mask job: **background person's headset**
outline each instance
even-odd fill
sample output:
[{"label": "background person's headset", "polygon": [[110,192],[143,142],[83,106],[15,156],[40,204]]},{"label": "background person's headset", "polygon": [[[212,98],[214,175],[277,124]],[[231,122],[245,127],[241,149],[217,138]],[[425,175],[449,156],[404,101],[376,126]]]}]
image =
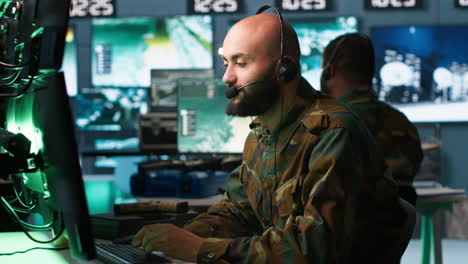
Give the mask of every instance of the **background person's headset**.
[{"label": "background person's headset", "polygon": [[257,14],[263,13],[266,10],[271,8],[275,11],[278,16],[280,24],[280,64],[278,74],[278,80],[285,81],[283,82],[288,82],[294,79],[298,73],[298,66],[296,62],[292,59],[290,57],[284,56],[284,38],[283,25],[284,25],[282,16],[279,10],[273,6],[267,5],[263,5],[265,6],[260,7],[256,13]]},{"label": "background person's headset", "polygon": [[331,65],[336,56],[336,55],[338,51],[341,47],[347,38],[346,34],[342,39],[340,39],[338,43],[337,43],[330,56],[326,63],[321,75],[321,87],[324,82],[325,81],[329,80],[331,76]]},{"label": "background person's headset", "polygon": [[[324,67],[322,71],[321,77],[320,80],[321,89],[323,92],[324,83],[331,78],[331,65],[337,54],[339,50],[346,40],[348,38],[349,34],[347,34],[342,37],[338,42],[333,50]],[[352,34],[356,34],[365,39],[368,41],[369,48],[372,49],[371,58],[373,62],[375,56],[373,51],[373,47],[372,43],[370,39],[367,35],[360,33],[354,33]]]}]

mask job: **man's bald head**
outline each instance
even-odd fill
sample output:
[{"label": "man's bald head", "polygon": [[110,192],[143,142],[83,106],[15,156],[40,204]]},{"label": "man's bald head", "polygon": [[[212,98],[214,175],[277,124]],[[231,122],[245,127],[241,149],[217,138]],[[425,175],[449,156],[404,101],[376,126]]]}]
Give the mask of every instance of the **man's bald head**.
[{"label": "man's bald head", "polygon": [[[264,53],[273,58],[279,59],[280,55],[280,46],[281,42],[280,33],[280,21],[278,15],[267,13],[263,13],[254,15],[241,20],[234,25],[228,33],[224,41],[223,48],[229,48],[229,45],[235,45],[246,50],[247,51]],[[288,56],[298,63],[300,55],[300,50],[297,35],[291,25],[287,22],[283,20],[283,34],[284,56]]]},{"label": "man's bald head", "polygon": [[[280,95],[287,103],[289,98],[293,98],[298,84],[300,74],[293,72],[295,69],[291,67],[280,68],[281,54],[281,22],[277,15],[266,13],[261,13],[244,19],[235,24],[228,33],[223,44],[223,61],[226,69],[222,80],[229,85],[235,96],[227,95],[231,100],[227,106],[226,113],[231,115],[246,116],[260,116],[272,109],[276,109],[279,104]],[[287,63],[299,63],[300,52],[296,33],[289,24],[283,22],[283,56],[289,57]]]}]

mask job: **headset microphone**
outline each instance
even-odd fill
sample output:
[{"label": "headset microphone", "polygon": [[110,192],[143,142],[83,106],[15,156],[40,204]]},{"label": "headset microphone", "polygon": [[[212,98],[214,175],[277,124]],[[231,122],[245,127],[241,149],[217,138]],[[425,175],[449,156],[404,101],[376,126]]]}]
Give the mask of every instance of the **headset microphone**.
[{"label": "headset microphone", "polygon": [[228,87],[225,92],[225,96],[229,99],[231,99],[237,96],[240,90],[248,86],[259,83],[268,81],[270,80],[259,80],[255,81],[245,85],[239,87],[231,86]]}]

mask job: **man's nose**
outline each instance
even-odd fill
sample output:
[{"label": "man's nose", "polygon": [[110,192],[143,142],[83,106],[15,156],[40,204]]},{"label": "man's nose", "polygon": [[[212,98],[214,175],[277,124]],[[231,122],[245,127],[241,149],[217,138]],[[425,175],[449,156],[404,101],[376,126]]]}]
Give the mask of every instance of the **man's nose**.
[{"label": "man's nose", "polygon": [[232,72],[232,68],[228,66],[222,78],[222,81],[225,83],[230,84],[234,84],[236,81],[236,77],[233,71]]}]

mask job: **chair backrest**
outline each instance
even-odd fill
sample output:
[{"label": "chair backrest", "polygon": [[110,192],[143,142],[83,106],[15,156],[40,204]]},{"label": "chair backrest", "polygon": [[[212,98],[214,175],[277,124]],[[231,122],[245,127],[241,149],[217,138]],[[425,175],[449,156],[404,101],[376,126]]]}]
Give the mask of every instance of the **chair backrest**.
[{"label": "chair backrest", "polygon": [[400,260],[404,253],[408,245],[413,233],[416,221],[416,210],[414,206],[408,202],[401,198],[400,199],[400,203],[404,209],[406,213],[407,217],[405,222],[401,229],[400,238],[394,243],[392,247],[388,249],[384,257],[380,263],[391,264],[396,264],[400,263]]}]

